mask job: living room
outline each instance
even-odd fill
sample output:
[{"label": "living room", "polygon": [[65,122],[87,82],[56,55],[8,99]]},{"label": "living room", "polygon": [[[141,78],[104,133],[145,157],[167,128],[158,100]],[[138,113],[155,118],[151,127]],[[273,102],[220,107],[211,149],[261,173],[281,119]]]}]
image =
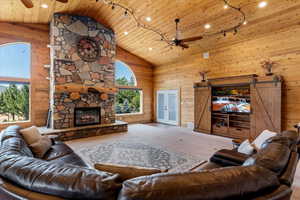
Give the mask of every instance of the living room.
[{"label": "living room", "polygon": [[273,200],[300,199],[300,166],[298,162],[300,154],[300,108],[299,100],[300,82],[298,66],[300,62],[299,22],[300,4],[299,0],[269,1],[257,0],[156,0],[139,1],[127,0],[8,0],[0,2],[0,199],[67,199],[140,200],[179,199],[202,200],[225,199],[268,199]]}]

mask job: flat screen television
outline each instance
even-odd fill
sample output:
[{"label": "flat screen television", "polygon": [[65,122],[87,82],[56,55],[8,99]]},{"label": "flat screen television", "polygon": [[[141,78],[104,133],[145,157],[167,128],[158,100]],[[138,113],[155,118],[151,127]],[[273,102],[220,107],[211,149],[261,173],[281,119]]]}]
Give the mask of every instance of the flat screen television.
[{"label": "flat screen television", "polygon": [[250,100],[249,98],[231,97],[225,96],[222,96],[218,97],[213,97],[212,106],[212,108],[213,112],[230,113],[250,113],[251,111]]}]

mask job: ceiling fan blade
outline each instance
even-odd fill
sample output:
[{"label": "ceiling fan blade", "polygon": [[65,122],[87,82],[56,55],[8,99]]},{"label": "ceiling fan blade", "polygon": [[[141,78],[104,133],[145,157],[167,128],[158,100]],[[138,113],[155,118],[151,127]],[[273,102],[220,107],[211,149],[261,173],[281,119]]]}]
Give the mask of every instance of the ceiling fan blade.
[{"label": "ceiling fan blade", "polygon": [[193,37],[180,40],[183,42],[190,42],[200,40],[204,38],[201,36],[196,36],[198,37]]},{"label": "ceiling fan blade", "polygon": [[179,37],[179,32],[178,25],[180,21],[180,19],[178,18],[176,19],[175,20],[176,28],[176,32],[175,39],[178,39]]},{"label": "ceiling fan blade", "polygon": [[68,0],[55,0],[62,3],[68,3]]},{"label": "ceiling fan blade", "polygon": [[188,45],[181,42],[179,45],[180,46],[184,49],[189,48],[189,46]]},{"label": "ceiling fan blade", "polygon": [[21,0],[22,3],[28,8],[33,8],[34,5],[33,4],[31,0]]}]

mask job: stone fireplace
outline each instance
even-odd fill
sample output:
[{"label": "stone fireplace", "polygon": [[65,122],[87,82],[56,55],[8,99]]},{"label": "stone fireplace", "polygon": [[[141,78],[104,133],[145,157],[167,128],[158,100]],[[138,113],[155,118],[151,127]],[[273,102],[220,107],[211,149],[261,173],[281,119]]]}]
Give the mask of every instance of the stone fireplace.
[{"label": "stone fireplace", "polygon": [[51,128],[55,130],[62,130],[76,128],[77,126],[100,125],[110,125],[115,124],[115,111],[114,106],[116,89],[115,86],[115,72],[114,63],[116,51],[116,44],[114,32],[88,17],[56,13],[53,17],[50,27],[51,59],[50,76],[50,97],[51,119]]}]

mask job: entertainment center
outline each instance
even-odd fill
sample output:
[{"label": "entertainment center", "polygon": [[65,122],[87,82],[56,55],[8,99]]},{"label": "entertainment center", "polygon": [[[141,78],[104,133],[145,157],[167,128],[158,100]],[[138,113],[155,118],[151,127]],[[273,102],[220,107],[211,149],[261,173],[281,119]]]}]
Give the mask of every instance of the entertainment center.
[{"label": "entertainment center", "polygon": [[210,134],[218,135],[238,139],[248,139],[253,140],[261,132],[266,129],[276,132],[281,132],[281,94],[282,80],[280,76],[273,76],[259,77],[254,74],[248,75],[231,77],[227,77],[212,79],[194,84],[195,94],[195,131]]}]

